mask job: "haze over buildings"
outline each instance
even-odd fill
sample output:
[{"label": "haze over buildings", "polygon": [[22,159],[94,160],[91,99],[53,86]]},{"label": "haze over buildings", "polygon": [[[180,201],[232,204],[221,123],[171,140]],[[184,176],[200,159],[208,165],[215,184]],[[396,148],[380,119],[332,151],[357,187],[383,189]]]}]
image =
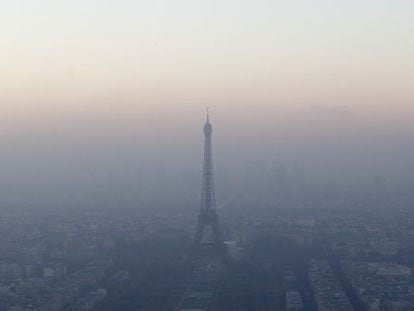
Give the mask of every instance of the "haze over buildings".
[{"label": "haze over buildings", "polygon": [[414,311],[414,124],[414,40],[414,2],[409,0],[289,1],[267,0],[103,0],[63,1],[41,0],[13,0],[0,3],[0,310],[21,311],[112,311],[231,310],[244,311]]},{"label": "haze over buildings", "polygon": [[201,145],[198,128],[206,106],[210,105],[217,129],[216,151],[220,169],[216,179],[231,196],[231,190],[243,188],[244,176],[254,171],[258,180],[265,180],[275,172],[303,175],[308,182],[328,187],[369,187],[384,183],[391,187],[409,189],[414,183],[414,173],[412,168],[414,132],[412,123],[414,92],[412,85],[414,76],[413,1],[266,1],[60,1],[19,1],[2,2],[0,10],[0,106],[1,110],[0,137],[2,152],[0,159],[1,205],[53,202],[73,204],[108,201],[104,197],[109,193],[118,199],[134,203],[139,196],[150,198],[164,188],[172,188],[170,196],[197,195],[193,180],[198,180]]}]

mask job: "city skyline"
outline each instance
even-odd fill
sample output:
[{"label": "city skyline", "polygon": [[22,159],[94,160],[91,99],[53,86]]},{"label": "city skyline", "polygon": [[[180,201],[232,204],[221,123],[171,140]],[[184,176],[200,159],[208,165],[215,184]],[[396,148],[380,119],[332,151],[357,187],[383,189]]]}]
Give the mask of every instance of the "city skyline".
[{"label": "city skyline", "polygon": [[9,0],[0,5],[0,310],[19,311],[414,311],[414,124],[414,39],[414,0],[288,0]]}]

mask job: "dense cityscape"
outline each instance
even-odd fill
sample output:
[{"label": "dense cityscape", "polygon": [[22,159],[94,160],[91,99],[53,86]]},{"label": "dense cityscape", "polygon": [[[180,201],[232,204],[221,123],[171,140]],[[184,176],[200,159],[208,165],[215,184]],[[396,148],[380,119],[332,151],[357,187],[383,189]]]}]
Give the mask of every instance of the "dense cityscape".
[{"label": "dense cityscape", "polygon": [[[414,234],[414,215],[407,208],[382,209],[378,208],[314,209],[294,207],[290,209],[271,208],[238,210],[230,208],[220,211],[226,240],[233,262],[230,290],[222,293],[222,303],[232,303],[231,308],[224,310],[411,310],[414,303],[414,288],[413,272],[414,250],[411,242]],[[195,228],[195,211],[177,209],[173,211],[152,209],[145,211],[124,210],[120,213],[109,210],[81,210],[68,212],[48,210],[37,213],[25,210],[9,211],[2,215],[1,225],[0,304],[4,310],[169,310],[182,283],[180,270]]]},{"label": "dense cityscape", "polygon": [[217,210],[213,177],[212,130],[208,115],[204,130],[205,140],[201,203],[198,221],[194,210],[177,206],[144,208],[94,209],[45,209],[35,212],[28,209],[9,209],[4,213],[0,226],[2,250],[0,260],[0,306],[5,310],[26,311],[37,310],[237,310],[384,311],[411,310],[414,303],[414,249],[411,242],[414,235],[414,215],[408,207],[385,205],[386,201],[373,197],[360,207],[361,198],[355,201],[324,198],[324,202],[299,203],[292,199],[279,206],[240,208],[232,205]]},{"label": "dense cityscape", "polygon": [[294,1],[250,0],[6,0],[0,4],[0,311],[414,311],[414,40],[414,0],[298,0]]}]

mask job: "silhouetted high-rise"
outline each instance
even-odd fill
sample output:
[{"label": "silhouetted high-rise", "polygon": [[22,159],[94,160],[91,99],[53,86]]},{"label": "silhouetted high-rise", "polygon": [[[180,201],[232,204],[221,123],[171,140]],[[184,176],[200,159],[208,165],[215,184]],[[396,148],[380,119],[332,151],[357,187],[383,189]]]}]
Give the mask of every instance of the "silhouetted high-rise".
[{"label": "silhouetted high-rise", "polygon": [[[195,259],[198,257],[214,257],[220,260],[225,260],[227,257],[227,253],[218,220],[218,216],[216,210],[216,205],[214,184],[213,171],[212,146],[212,126],[209,119],[209,115],[207,113],[207,120],[204,126],[204,134],[205,138],[204,145],[204,153],[203,176],[202,184],[201,205],[196,232],[192,247],[190,251],[190,259]],[[207,229],[211,229],[209,235]]]},{"label": "silhouetted high-rise", "polygon": [[[214,302],[214,298],[221,282],[223,272],[227,267],[230,260],[223,239],[217,216],[216,208],[213,173],[212,146],[212,127],[207,113],[207,121],[204,127],[205,142],[201,206],[194,240],[191,246],[185,269],[185,275],[187,283],[184,291],[179,301],[174,310],[210,310]],[[209,262],[208,266],[205,262]]]}]

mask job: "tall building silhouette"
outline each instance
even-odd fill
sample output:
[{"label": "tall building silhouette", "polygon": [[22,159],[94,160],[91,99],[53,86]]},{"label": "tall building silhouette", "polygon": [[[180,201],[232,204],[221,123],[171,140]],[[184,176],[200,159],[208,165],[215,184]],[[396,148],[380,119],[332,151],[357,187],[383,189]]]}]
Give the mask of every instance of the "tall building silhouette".
[{"label": "tall building silhouette", "polygon": [[222,234],[219,224],[216,209],[216,204],[214,184],[212,148],[212,134],[213,130],[209,119],[209,115],[207,111],[207,120],[204,126],[204,155],[203,172],[202,187],[200,212],[198,218],[198,222],[194,239],[190,252],[190,259],[193,261],[201,257],[213,257],[222,261],[227,259],[227,253]]},{"label": "tall building silhouette", "polygon": [[188,258],[185,268],[185,278],[186,282],[184,290],[178,303],[173,310],[180,311],[187,310],[210,310],[214,306],[217,294],[222,288],[222,283],[223,275],[230,262],[219,224],[216,207],[213,172],[212,145],[212,126],[209,120],[209,116],[207,111],[207,121],[204,127],[204,134],[205,138],[204,147],[204,159],[202,184],[201,205],[194,239],[189,251]]}]

